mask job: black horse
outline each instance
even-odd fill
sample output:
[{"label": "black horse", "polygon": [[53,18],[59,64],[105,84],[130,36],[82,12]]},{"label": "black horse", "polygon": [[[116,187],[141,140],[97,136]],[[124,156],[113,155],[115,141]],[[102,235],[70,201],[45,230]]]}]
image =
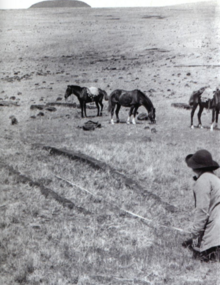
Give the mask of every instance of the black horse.
[{"label": "black horse", "polygon": [[[66,100],[71,94],[74,94],[78,99],[80,104],[81,110],[81,117],[83,118],[85,113],[85,117],[87,117],[86,112],[86,103],[95,102],[96,105],[98,110],[97,115],[98,116],[102,116],[103,105],[102,101],[104,97],[106,101],[108,98],[107,93],[103,90],[99,88],[93,87],[88,88],[86,87],[82,87],[75,85],[68,85],[66,91],[65,96],[64,96]],[[99,105],[101,106],[101,110],[100,110]]]},{"label": "black horse", "polygon": [[201,117],[202,112],[204,108],[209,108],[209,100],[202,100],[201,96],[203,92],[204,92],[207,87],[202,87],[197,91],[193,92],[189,100],[189,104],[192,108],[191,115],[191,126],[192,130],[194,128],[193,121],[193,117],[196,109],[199,105],[198,120],[199,124],[197,125],[201,128],[202,128]]},{"label": "black horse", "polygon": [[201,120],[201,116],[204,109],[204,108],[208,109],[212,109],[212,121],[211,130],[213,130],[213,129],[215,118],[216,116],[216,126],[218,122],[218,116],[220,108],[220,93],[219,89],[215,89],[217,90],[213,92],[214,94],[213,98],[211,99],[207,99],[203,100],[201,97],[202,94],[207,87],[203,87],[197,91],[193,92],[193,93],[190,97],[189,101],[189,105],[192,106],[191,117],[191,128],[194,128],[193,122],[193,118],[195,110],[196,110],[197,106],[199,106],[198,119],[199,125],[197,125],[201,128],[203,128]]},{"label": "black horse", "polygon": [[111,124],[115,124],[113,119],[115,106],[117,106],[116,111],[117,124],[119,122],[119,118],[118,116],[121,106],[128,107],[130,107],[129,115],[127,121],[128,124],[130,124],[130,120],[132,120],[132,123],[135,124],[135,119],[137,112],[138,108],[142,105],[146,108],[148,112],[148,116],[151,122],[156,122],[156,111],[151,101],[144,93],[139,90],[125,91],[126,90],[117,89],[110,94],[109,98],[109,102],[108,111],[111,112]]},{"label": "black horse", "polygon": [[212,110],[212,123],[210,128],[211,132],[212,130],[213,132],[214,122],[216,123],[216,128],[218,124],[218,118],[220,110],[220,91],[217,87],[216,91],[213,92],[214,94],[213,98],[210,101],[210,107]]}]

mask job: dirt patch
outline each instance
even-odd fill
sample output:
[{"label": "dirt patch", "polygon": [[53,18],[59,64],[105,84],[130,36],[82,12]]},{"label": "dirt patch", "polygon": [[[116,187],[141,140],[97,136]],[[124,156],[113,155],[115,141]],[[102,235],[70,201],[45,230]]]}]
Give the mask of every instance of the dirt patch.
[{"label": "dirt patch", "polygon": [[77,106],[77,104],[75,103],[68,103],[54,102],[49,102],[51,103],[47,103],[46,106],[54,106],[63,107],[67,107],[76,108]]},{"label": "dirt patch", "polygon": [[169,50],[162,49],[160,48],[148,48],[144,50],[146,51],[155,52],[153,51],[162,52],[169,52]]},{"label": "dirt patch", "polygon": [[[49,110],[47,109],[53,106],[64,107],[76,108],[80,109],[81,108],[79,104],[73,103],[65,103],[55,102],[51,102],[44,105],[42,104],[36,104],[36,105],[34,104],[30,106],[30,109],[33,110],[37,109],[40,110]],[[91,109],[97,109],[95,108],[97,107],[92,104],[88,104],[87,103],[86,108]],[[1,103],[0,101],[0,105],[1,107]],[[54,109],[53,111],[55,111]]]},{"label": "dirt patch", "polygon": [[184,103],[183,103],[172,103],[171,106],[178,108],[187,109],[188,110],[193,108],[188,104]]},{"label": "dirt patch", "polygon": [[220,66],[220,65],[177,65],[173,67],[211,67],[215,68],[215,67],[219,68]]},{"label": "dirt patch", "polygon": [[32,78],[32,75],[30,74],[26,74],[22,76],[18,76],[18,75],[10,77],[11,76],[7,76],[3,78],[1,78],[1,79],[8,82],[20,81],[24,79],[27,80]]},{"label": "dirt patch", "polygon": [[17,103],[19,102],[4,101],[0,101],[0,106],[3,107],[8,107],[21,106]]},{"label": "dirt patch", "polygon": [[153,18],[158,19],[163,19],[167,18],[159,15],[146,15],[141,18],[143,19],[149,19]]}]

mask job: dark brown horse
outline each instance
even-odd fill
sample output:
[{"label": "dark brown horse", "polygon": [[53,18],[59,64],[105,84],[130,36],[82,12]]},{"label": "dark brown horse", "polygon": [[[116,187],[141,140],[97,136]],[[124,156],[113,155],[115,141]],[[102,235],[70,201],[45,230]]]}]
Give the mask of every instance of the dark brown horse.
[{"label": "dark brown horse", "polygon": [[210,107],[212,110],[212,122],[210,130],[213,131],[214,125],[214,121],[216,124],[216,128],[218,124],[218,118],[220,110],[220,91],[217,87],[216,91],[212,92],[214,93],[213,97],[210,101]]},{"label": "dark brown horse", "polygon": [[201,96],[203,92],[204,92],[207,87],[202,87],[197,91],[193,92],[189,100],[189,104],[192,108],[191,115],[191,128],[194,128],[193,122],[193,118],[196,108],[199,106],[198,119],[199,125],[197,125],[201,128],[202,128],[201,117],[202,112],[204,108],[209,108],[209,100],[202,100]]},{"label": "dark brown horse", "polygon": [[[86,87],[82,87],[75,85],[68,85],[67,90],[66,88],[65,99],[66,99],[72,94],[74,94],[78,99],[80,104],[81,110],[81,117],[83,118],[85,113],[85,117],[87,117],[86,110],[86,103],[95,102],[98,111],[97,112],[97,116],[102,116],[103,105],[102,101],[104,97],[106,101],[108,98],[107,93],[103,90],[99,88],[93,87],[88,88]],[[101,110],[100,110],[99,105],[101,106]]]},{"label": "dark brown horse", "polygon": [[213,131],[214,124],[214,120],[217,126],[218,122],[218,117],[220,109],[220,91],[217,87],[216,91],[213,92],[214,94],[212,99],[207,99],[203,100],[201,97],[202,94],[207,87],[204,87],[199,90],[193,93],[190,98],[189,103],[189,105],[193,107],[191,113],[191,128],[194,128],[193,123],[193,115],[198,105],[199,107],[198,117],[199,125],[197,125],[201,128],[203,128],[202,126],[201,119],[201,115],[204,108],[208,109],[212,109],[212,122],[210,130]]},{"label": "dark brown horse", "polygon": [[118,116],[121,106],[128,107],[130,107],[129,115],[127,120],[127,124],[130,124],[130,119],[134,125],[135,123],[135,117],[137,113],[138,108],[142,105],[146,108],[148,112],[148,116],[151,122],[156,122],[156,111],[151,101],[144,93],[139,90],[127,91],[119,89],[117,89],[110,94],[109,99],[109,104],[108,109],[110,113],[111,111],[111,124],[115,124],[113,119],[115,106],[117,106],[116,108],[116,112],[117,124],[119,121],[119,116]]}]

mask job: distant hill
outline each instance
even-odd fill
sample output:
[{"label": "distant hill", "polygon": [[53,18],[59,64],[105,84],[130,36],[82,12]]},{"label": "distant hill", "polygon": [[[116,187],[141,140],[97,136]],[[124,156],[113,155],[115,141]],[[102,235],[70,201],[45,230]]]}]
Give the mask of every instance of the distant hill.
[{"label": "distant hill", "polygon": [[194,2],[193,1],[190,3],[186,3],[174,5],[166,6],[168,7],[175,8],[192,9],[205,9],[212,6],[214,7],[218,5],[218,1],[216,0],[212,0],[208,1]]},{"label": "distant hill", "polygon": [[43,1],[35,4],[30,7],[31,8],[56,8],[67,7],[72,8],[70,7],[77,8],[81,8],[86,7],[88,8],[92,6],[90,6],[84,2],[80,1],[70,0],[55,0],[51,1]]}]

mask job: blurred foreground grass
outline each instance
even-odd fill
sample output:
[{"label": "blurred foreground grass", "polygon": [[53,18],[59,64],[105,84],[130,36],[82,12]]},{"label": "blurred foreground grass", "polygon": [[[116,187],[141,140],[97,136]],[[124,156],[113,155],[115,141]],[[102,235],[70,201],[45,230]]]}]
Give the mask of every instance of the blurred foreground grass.
[{"label": "blurred foreground grass", "polygon": [[[171,156],[166,155],[172,151],[163,145],[146,149],[144,144],[139,144],[138,150],[132,151],[132,143],[114,145],[111,149],[112,143],[105,143],[105,148],[101,143],[83,145],[83,151],[90,155],[108,163],[141,183],[148,190],[160,196],[163,200],[175,205],[180,211],[176,213],[170,213],[146,195],[137,191],[127,188],[120,179],[113,177],[111,173],[93,169],[85,163],[70,160],[61,156],[52,156],[46,151],[25,145],[12,155],[7,155],[8,161],[20,172],[41,183],[89,212],[87,215],[76,210],[65,209],[55,201],[41,195],[40,190],[20,181],[5,169],[1,169],[1,183],[2,187],[0,207],[1,213],[1,284],[25,283],[30,284],[183,284],[219,284],[219,264],[206,264],[192,259],[192,254],[180,246],[184,236],[177,231],[157,226],[157,223],[184,228],[192,218],[193,204],[189,175],[181,158],[184,154],[185,149],[173,151]],[[93,196],[56,178],[56,174],[92,192]],[[120,210],[122,208],[153,220],[152,224],[131,216]],[[149,167],[145,161],[151,161]]]}]

